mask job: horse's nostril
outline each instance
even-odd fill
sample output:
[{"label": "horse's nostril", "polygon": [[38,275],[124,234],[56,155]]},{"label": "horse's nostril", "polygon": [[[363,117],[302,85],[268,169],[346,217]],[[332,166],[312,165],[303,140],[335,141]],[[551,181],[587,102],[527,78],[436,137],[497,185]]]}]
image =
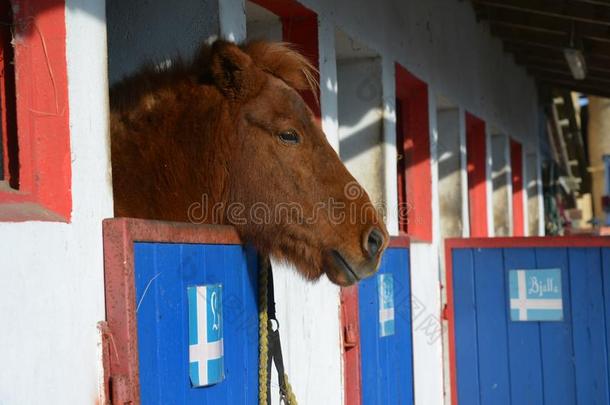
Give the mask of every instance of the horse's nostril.
[{"label": "horse's nostril", "polygon": [[384,241],[384,237],[380,230],[373,228],[369,233],[366,242],[365,248],[371,257],[376,257],[383,245]]}]

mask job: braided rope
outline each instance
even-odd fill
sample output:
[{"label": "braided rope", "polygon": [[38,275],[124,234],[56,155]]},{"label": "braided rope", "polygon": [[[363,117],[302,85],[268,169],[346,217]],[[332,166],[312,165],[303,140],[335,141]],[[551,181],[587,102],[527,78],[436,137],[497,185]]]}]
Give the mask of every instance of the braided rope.
[{"label": "braided rope", "polygon": [[[259,271],[259,405],[268,405],[269,399],[267,395],[267,384],[268,378],[267,363],[269,354],[268,347],[268,325],[269,321],[267,312],[268,300],[267,290],[269,273],[268,271],[269,267],[268,259],[264,259],[265,260],[261,265]],[[279,400],[284,400],[286,405],[298,405],[296,397],[288,380],[288,374],[284,373],[285,387],[280,387],[285,397]]]},{"label": "braided rope", "polygon": [[297,405],[297,402],[296,397],[293,391],[290,383],[289,383],[287,374],[285,372],[284,377],[286,386],[285,389],[286,401],[287,405]]},{"label": "braided rope", "polygon": [[267,298],[268,270],[267,263],[261,263],[259,270],[259,405],[268,405],[267,390],[267,380],[268,342],[268,329]]}]

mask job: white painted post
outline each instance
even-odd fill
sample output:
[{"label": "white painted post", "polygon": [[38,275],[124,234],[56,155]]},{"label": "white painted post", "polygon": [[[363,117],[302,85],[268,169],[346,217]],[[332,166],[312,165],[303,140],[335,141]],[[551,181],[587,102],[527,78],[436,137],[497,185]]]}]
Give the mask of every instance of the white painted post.
[{"label": "white painted post", "polygon": [[486,206],[487,224],[488,230],[487,235],[492,238],[495,234],[493,212],[493,187],[492,176],[493,172],[492,163],[492,144],[491,133],[489,125],[486,125],[485,135],[486,143],[486,182],[485,180],[486,188],[486,196],[487,202]]},{"label": "white painted post", "polygon": [[459,107],[459,126],[460,148],[461,177],[462,203],[463,237],[470,237],[470,226],[468,182],[467,163],[466,127],[465,116],[465,110],[463,107]]},{"label": "white painted post", "polygon": [[505,154],[507,165],[507,169],[506,173],[507,179],[508,205],[508,215],[509,235],[514,237],[514,224],[513,220],[514,216],[513,211],[513,195],[512,172],[511,149],[510,140],[510,136],[504,134],[505,142]]},{"label": "white painted post", "polygon": [[[322,128],[331,146],[339,153],[338,93],[337,82],[337,74],[335,44],[335,27],[330,15],[325,13],[318,16],[318,49],[319,55],[321,122]],[[343,360],[343,344],[340,330],[342,326],[340,322],[340,288],[324,280],[324,289],[327,296],[327,307],[329,311],[329,317],[333,316],[333,311],[336,310],[336,316],[329,325],[337,329],[331,333],[332,338],[336,343],[331,349],[336,358],[331,361],[330,373],[328,374],[329,388],[331,395],[343,404],[345,399]]]},{"label": "white painted post", "polygon": [[384,179],[384,201],[386,216],[386,225],[388,230],[391,235],[399,235],[397,176],[396,170],[397,166],[396,127],[396,109],[395,100],[396,96],[395,79],[395,68],[394,61],[388,58],[382,58],[382,81],[383,125],[383,150],[384,170],[385,174]]},{"label": "white painted post", "polygon": [[438,145],[439,137],[438,130],[437,107],[437,99],[434,92],[430,86],[428,89],[429,111],[430,145],[431,184],[432,222],[432,240],[434,245],[438,246],[441,241],[440,214],[439,185],[438,156]]},{"label": "white painted post", "polygon": [[522,218],[524,230],[524,236],[530,236],[529,225],[529,196],[528,198],[529,180],[528,165],[527,163],[529,154],[525,151],[525,145],[522,149],[522,194],[523,214],[523,218]]},{"label": "white painted post", "polygon": [[542,162],[540,152],[540,146],[541,145],[537,144],[536,152],[537,166],[537,174],[536,172],[537,180],[537,187],[538,209],[539,214],[538,223],[538,236],[545,236],[545,216],[544,197],[543,193],[542,170]]},{"label": "white painted post", "polygon": [[335,44],[335,27],[333,21],[327,15],[319,15],[319,23],[318,40],[320,83],[320,96],[322,128],[326,135],[329,142],[335,150],[339,153],[338,108],[337,94],[338,90],[337,85],[337,74]]},{"label": "white painted post", "polygon": [[413,364],[414,386],[415,404],[442,404],[444,387],[443,373],[443,357],[441,311],[440,269],[439,256],[439,238],[440,232],[438,196],[437,143],[436,97],[433,90],[429,88],[429,100],[428,104],[430,136],[430,161],[432,173],[433,237],[433,243],[412,243],[410,249],[412,296]]}]

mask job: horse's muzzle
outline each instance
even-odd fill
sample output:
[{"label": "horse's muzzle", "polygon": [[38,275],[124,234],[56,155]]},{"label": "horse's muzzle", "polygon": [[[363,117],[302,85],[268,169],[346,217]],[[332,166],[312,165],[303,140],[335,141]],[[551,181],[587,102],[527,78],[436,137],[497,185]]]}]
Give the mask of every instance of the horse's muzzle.
[{"label": "horse's muzzle", "polygon": [[[346,280],[346,285],[350,285],[358,282],[361,278],[352,267],[348,262],[337,250],[333,250],[331,253],[335,263],[341,270],[343,275]],[[334,281],[342,285],[344,283]]]}]

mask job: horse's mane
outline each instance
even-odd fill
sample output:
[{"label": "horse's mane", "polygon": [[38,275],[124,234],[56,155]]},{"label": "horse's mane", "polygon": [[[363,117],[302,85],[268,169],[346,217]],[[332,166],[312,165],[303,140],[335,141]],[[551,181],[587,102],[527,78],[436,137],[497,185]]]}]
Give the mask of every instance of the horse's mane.
[{"label": "horse's mane", "polygon": [[[189,60],[178,57],[167,63],[161,64],[147,63],[137,72],[112,86],[110,93],[110,99],[111,109],[115,111],[128,109],[139,102],[143,96],[165,89],[169,89],[177,83],[196,82],[203,84],[212,84],[210,71],[212,52],[212,45],[204,43]],[[311,91],[314,95],[318,95],[318,73],[316,68],[290,44],[282,42],[254,41],[238,46],[242,51],[249,55],[255,65],[262,70],[280,79],[290,86],[297,90]]]}]

